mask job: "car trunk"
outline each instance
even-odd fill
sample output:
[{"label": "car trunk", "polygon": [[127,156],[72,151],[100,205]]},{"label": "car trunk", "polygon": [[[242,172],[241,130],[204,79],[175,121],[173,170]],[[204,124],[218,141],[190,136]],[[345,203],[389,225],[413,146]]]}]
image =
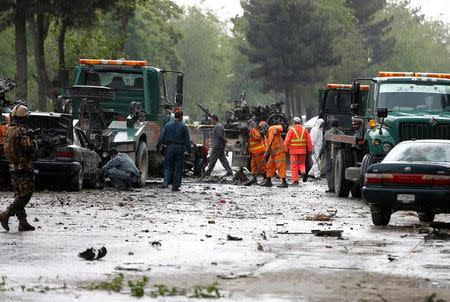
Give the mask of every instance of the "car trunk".
[{"label": "car trunk", "polygon": [[420,163],[399,162],[395,163],[383,163],[372,165],[367,172],[366,177],[366,185],[374,185],[393,186],[391,187],[410,185],[423,187],[438,186],[450,186],[450,164],[440,163]]},{"label": "car trunk", "polygon": [[31,130],[42,129],[35,136],[38,146],[38,159],[44,159],[49,160],[54,159],[56,147],[65,146],[69,144],[73,141],[73,129],[71,116],[61,115],[43,115],[31,114],[27,120],[26,125]]}]

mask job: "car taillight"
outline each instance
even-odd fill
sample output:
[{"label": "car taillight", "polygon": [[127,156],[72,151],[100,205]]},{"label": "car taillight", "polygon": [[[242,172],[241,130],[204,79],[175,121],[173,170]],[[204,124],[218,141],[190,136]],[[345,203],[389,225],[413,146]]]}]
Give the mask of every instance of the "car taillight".
[{"label": "car taillight", "polygon": [[59,159],[73,159],[75,156],[75,152],[73,150],[69,149],[57,149],[55,155],[56,158]]},{"label": "car taillight", "polygon": [[450,176],[442,175],[415,174],[406,174],[384,173],[367,173],[365,176],[365,185],[376,184],[387,184],[420,185],[424,186],[428,185],[437,186],[446,186],[450,185]]}]

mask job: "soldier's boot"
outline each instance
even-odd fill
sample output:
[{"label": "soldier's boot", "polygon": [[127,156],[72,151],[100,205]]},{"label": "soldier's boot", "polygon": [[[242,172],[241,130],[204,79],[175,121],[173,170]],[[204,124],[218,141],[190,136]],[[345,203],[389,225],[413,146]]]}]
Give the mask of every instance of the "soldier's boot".
[{"label": "soldier's boot", "polygon": [[269,177],[267,177],[265,181],[266,182],[264,182],[260,185],[263,187],[272,187],[272,185],[271,178]]},{"label": "soldier's boot", "polygon": [[29,224],[26,218],[26,216],[20,216],[22,217],[18,217],[19,223],[18,227],[18,231],[22,232],[25,231],[34,231],[35,229],[35,227]]},{"label": "soldier's boot", "polygon": [[287,188],[288,186],[288,182],[287,184],[286,178],[282,178],[282,183],[277,186],[277,187],[282,188]]},{"label": "soldier's boot", "polygon": [[12,216],[14,216],[14,214],[8,207],[8,209],[1,213],[0,214],[0,218],[1,226],[7,231],[9,231],[10,230],[9,225],[9,218]]}]

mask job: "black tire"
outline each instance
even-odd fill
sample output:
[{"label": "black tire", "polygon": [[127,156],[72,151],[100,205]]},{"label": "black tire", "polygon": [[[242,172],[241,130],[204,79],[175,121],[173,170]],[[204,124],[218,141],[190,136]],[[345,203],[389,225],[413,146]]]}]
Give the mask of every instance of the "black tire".
[{"label": "black tire", "polygon": [[435,217],[435,213],[429,212],[419,212],[417,213],[418,215],[419,221],[425,223],[430,223],[434,221]]},{"label": "black tire", "polygon": [[194,166],[194,176],[198,177],[203,178],[205,174],[205,160],[203,158],[199,158],[201,159],[196,160],[196,164]]},{"label": "black tire", "polygon": [[386,209],[374,206],[371,206],[370,209],[371,213],[372,221],[375,226],[384,226],[388,225],[391,217],[392,212],[390,209]]},{"label": "black tire", "polygon": [[362,194],[361,189],[361,185],[358,183],[353,183],[351,190],[351,194],[353,198],[361,198]]},{"label": "black tire", "polygon": [[382,159],[382,157],[378,155],[372,154],[368,153],[370,154],[366,154],[363,158],[361,166],[361,181],[360,179],[361,187],[364,185],[365,172],[366,173],[370,165],[377,163],[379,163]]},{"label": "black tire", "polygon": [[138,149],[136,153],[136,165],[140,173],[140,176],[138,182],[140,186],[144,186],[146,182],[148,174],[149,157],[146,143],[142,141],[142,142],[139,143]]},{"label": "black tire", "polygon": [[71,184],[69,188],[70,190],[71,191],[78,192],[82,190],[84,183],[84,170],[82,166],[78,173],[73,179]]},{"label": "black tire", "polygon": [[273,113],[269,115],[267,119],[267,123],[270,125],[282,125],[284,131],[287,131],[289,127],[289,122],[287,117],[282,113]]},{"label": "black tire", "polygon": [[67,96],[70,98],[81,98],[98,99],[111,100],[115,100],[115,92],[111,88],[102,86],[74,85],[76,86],[69,87],[67,91]]},{"label": "black tire", "polygon": [[351,165],[351,157],[348,151],[344,149],[340,149],[337,154],[334,160],[334,183],[336,195],[339,197],[348,197],[353,184],[351,181],[345,179],[345,169]]}]

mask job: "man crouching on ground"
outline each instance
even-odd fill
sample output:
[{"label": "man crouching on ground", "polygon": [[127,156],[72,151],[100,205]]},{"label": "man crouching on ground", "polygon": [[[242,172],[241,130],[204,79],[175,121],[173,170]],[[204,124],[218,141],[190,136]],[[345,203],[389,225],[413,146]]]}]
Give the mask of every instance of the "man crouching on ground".
[{"label": "man crouching on ground", "polygon": [[115,149],[111,149],[110,152],[111,159],[102,169],[102,175],[104,179],[109,178],[114,187],[118,190],[132,190],[132,185],[137,183],[139,179],[139,171],[134,163],[128,155],[124,153],[120,153]]}]

